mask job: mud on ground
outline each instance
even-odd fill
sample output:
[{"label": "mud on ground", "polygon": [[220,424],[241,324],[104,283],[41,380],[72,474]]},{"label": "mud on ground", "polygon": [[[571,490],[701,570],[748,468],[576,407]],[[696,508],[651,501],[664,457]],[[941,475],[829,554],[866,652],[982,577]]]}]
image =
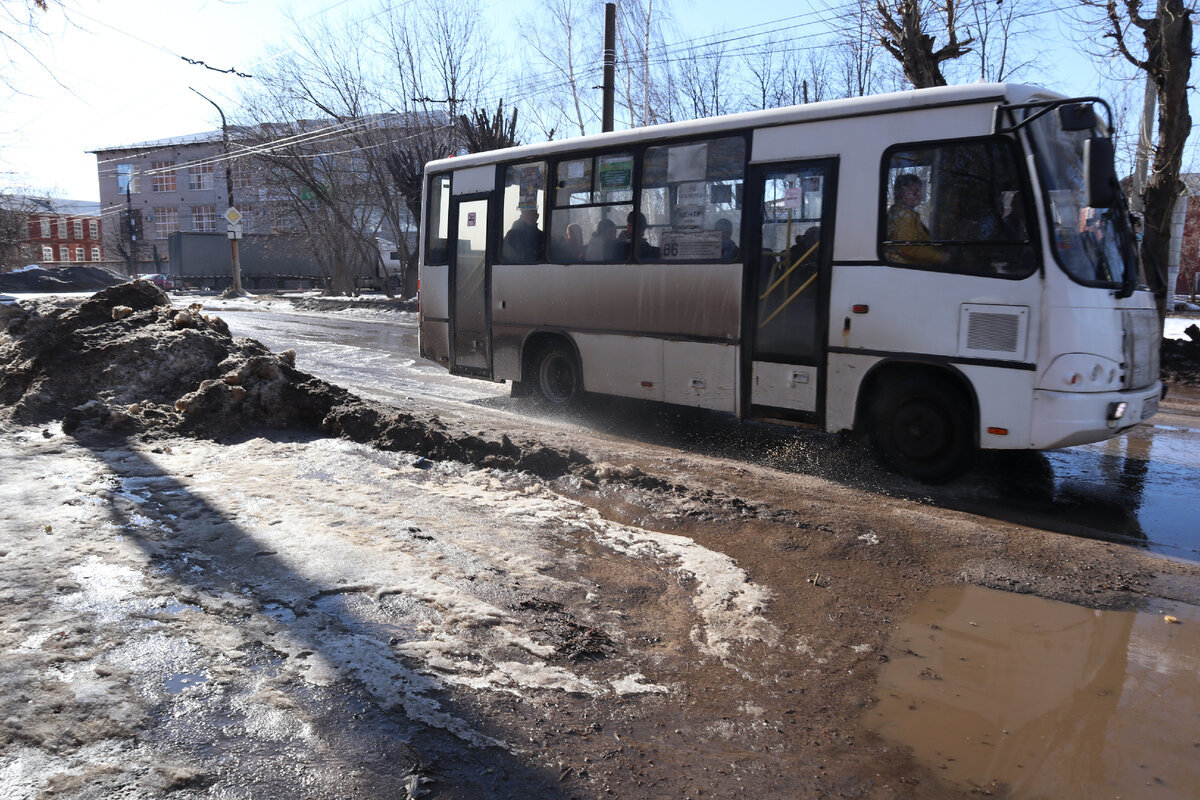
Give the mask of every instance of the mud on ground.
[{"label": "mud on ground", "polygon": [[563,694],[532,704],[476,691],[458,699],[488,721],[497,737],[529,741],[540,763],[556,764],[562,797],[651,797],[752,796],[951,797],[964,795],[862,727],[861,711],[869,705],[878,665],[894,656],[888,633],[922,591],[934,586],[962,581],[1103,608],[1146,608],[1157,597],[1200,602],[1200,570],[1123,547],[1047,533],[751,465],[706,463],[694,457],[597,439],[567,444],[561,435],[540,437],[534,422],[519,430],[455,414],[373,405],[297,369],[289,353],[273,354],[253,340],[232,338],[223,322],[197,307],[176,310],[152,284],[137,282],[109,288],[76,307],[43,301],[0,310],[0,421],[32,427],[60,420],[77,439],[113,436],[150,445],[180,436],[229,441],[263,429],[314,431],[436,461],[455,461],[496,470],[497,480],[521,483],[520,472],[535,476],[559,494],[599,510],[605,519],[674,534],[733,557],[750,582],[771,588],[768,618],[784,640],[801,643],[791,652],[751,646],[729,666],[695,660],[686,615],[678,612],[689,587],[654,574],[631,574],[581,540],[563,540],[562,578],[598,588],[622,612],[628,637],[619,643],[565,598],[525,597],[516,612],[534,618],[565,661],[587,661],[600,674],[621,648],[638,650],[683,688],[680,693],[603,704]]}]

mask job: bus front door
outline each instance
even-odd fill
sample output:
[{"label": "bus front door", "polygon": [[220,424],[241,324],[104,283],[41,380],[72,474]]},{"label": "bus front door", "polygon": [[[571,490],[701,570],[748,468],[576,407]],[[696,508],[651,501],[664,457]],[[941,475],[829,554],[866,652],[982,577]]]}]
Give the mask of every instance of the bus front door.
[{"label": "bus front door", "polygon": [[485,377],[491,377],[491,356],[488,308],[489,275],[487,253],[487,239],[489,204],[487,197],[470,198],[455,199],[450,218],[456,220],[453,240],[456,244],[450,255],[451,296],[453,304],[451,310],[452,372]]},{"label": "bus front door", "polygon": [[832,248],[832,223],[835,161],[763,165],[756,170],[755,182],[759,191],[761,229],[748,266],[753,271],[749,285],[751,314],[749,401],[752,415],[818,422],[824,343],[822,335],[828,266]]}]

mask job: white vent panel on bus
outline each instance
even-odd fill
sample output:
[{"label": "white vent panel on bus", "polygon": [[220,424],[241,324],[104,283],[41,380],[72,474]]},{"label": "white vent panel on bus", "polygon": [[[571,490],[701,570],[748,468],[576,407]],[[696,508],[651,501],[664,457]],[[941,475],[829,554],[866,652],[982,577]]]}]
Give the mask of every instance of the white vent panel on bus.
[{"label": "white vent panel on bus", "polygon": [[964,304],[961,312],[958,354],[962,356],[1010,359],[1024,359],[1028,327],[1028,308],[1023,306],[1008,306]]}]

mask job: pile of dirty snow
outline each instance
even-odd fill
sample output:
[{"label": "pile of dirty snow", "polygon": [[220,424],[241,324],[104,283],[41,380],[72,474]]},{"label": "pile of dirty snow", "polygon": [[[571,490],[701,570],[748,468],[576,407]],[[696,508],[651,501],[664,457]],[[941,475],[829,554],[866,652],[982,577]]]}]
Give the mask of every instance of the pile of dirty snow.
[{"label": "pile of dirty snow", "polygon": [[95,291],[125,282],[128,278],[105,268],[90,266],[75,266],[51,268],[34,266],[7,273],[0,273],[0,292],[34,292],[43,293]]},{"label": "pile of dirty snow", "polygon": [[556,478],[591,463],[582,455],[533,442],[518,443],[505,436],[495,442],[464,431],[451,432],[434,416],[366,402],[352,393],[296,369],[292,350],[276,355],[254,339],[232,337],[224,320],[204,313],[199,303],[184,309],[172,308],[168,297],[152,283],[140,280],[108,288],[80,303],[40,300],[0,307],[0,422],[37,426],[61,420],[64,431],[77,435],[96,433],[123,435],[192,434],[218,439],[257,429],[302,429],[347,438],[388,450],[407,450],[431,458],[461,461],[480,466],[522,470]]},{"label": "pile of dirty snow", "polygon": [[1187,326],[1183,332],[1186,338],[1163,338],[1161,350],[1161,376],[1164,383],[1191,386],[1200,386],[1200,327],[1193,323]]}]

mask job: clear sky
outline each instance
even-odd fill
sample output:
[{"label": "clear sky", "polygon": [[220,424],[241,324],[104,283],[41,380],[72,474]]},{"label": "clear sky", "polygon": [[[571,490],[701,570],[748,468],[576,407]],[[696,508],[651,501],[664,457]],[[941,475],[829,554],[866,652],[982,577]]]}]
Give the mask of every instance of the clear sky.
[{"label": "clear sky", "polygon": [[[378,0],[129,0],[66,0],[67,13],[55,9],[43,18],[44,38],[25,38],[36,58],[7,47],[0,65],[17,91],[0,86],[0,184],[77,200],[98,200],[95,157],[86,151],[97,148],[218,129],[218,112],[188,87],[195,88],[219,104],[232,116],[242,78],[185,62],[185,57],[215,68],[253,74],[268,44],[280,43],[291,26],[283,8],[301,20],[328,9],[337,12],[378,9]],[[785,25],[796,25],[795,15],[827,16],[823,10],[844,0],[807,0],[789,5],[767,0],[677,0],[670,5],[684,36],[743,30],[744,26],[789,18]],[[1022,79],[1072,94],[1097,93],[1096,65],[1076,56],[1053,15],[1037,21],[1045,44],[1037,45],[1037,63]],[[536,0],[491,0],[492,29],[508,40],[514,37],[512,20],[528,19]],[[804,35],[801,29],[793,29],[783,37]]]}]

